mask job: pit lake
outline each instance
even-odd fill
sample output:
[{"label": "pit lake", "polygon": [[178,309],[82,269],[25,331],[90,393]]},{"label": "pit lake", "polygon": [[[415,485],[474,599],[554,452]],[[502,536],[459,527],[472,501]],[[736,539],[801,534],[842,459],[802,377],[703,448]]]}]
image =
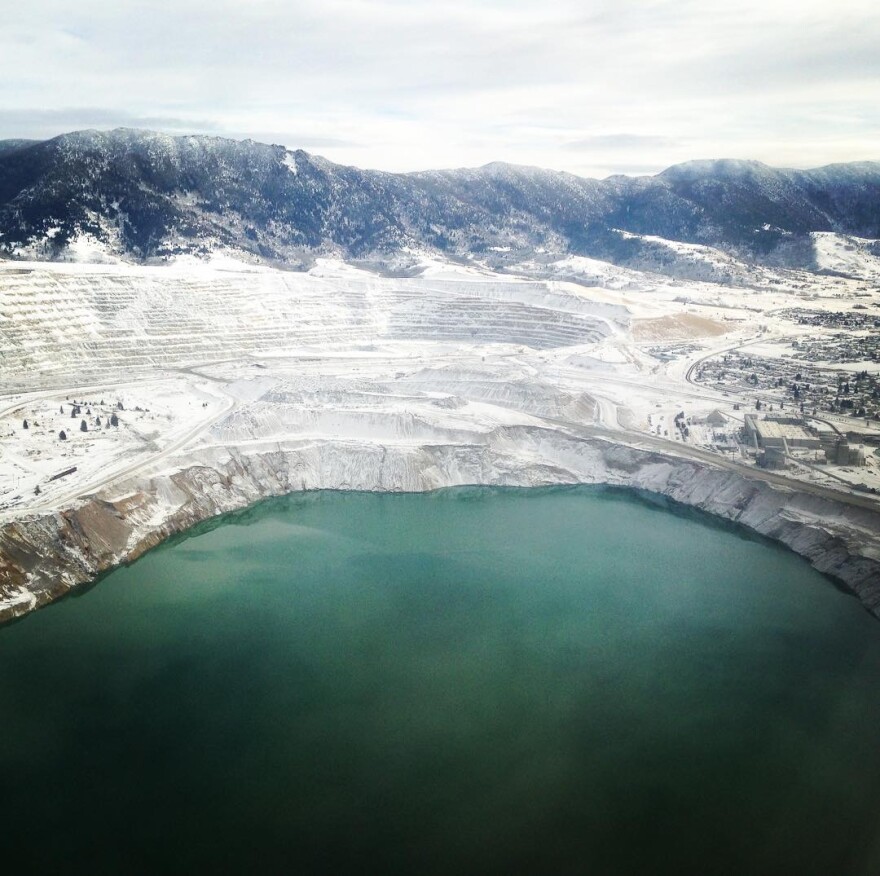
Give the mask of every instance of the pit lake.
[{"label": "pit lake", "polygon": [[627,493],[590,488],[519,490],[466,488],[418,495],[316,493],[276,499],[198,527],[110,574],[88,591],[0,629],[0,805],[6,873],[460,874],[822,874],[875,876],[880,870],[880,622],[792,553],[734,528]]}]

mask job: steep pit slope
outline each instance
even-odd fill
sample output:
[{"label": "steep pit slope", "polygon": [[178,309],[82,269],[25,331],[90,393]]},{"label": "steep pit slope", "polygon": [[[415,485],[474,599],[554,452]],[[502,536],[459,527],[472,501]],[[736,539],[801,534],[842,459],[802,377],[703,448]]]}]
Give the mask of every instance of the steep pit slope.
[{"label": "steep pit slope", "polygon": [[117,564],[131,560],[165,538],[213,515],[240,508],[261,498],[304,489],[419,491],[454,485],[479,484],[522,486],[580,483],[606,483],[646,489],[741,524],[780,541],[807,557],[819,570],[832,574],[852,588],[871,611],[880,616],[880,515],[877,511],[843,505],[800,492],[776,488],[709,465],[601,439],[582,438],[535,426],[499,426],[477,440],[452,443],[378,443],[340,439],[276,442],[273,449],[249,447],[207,447],[188,454],[182,470],[147,473],[93,496],[66,511],[25,517],[0,529],[0,619],[13,617],[43,605]]}]

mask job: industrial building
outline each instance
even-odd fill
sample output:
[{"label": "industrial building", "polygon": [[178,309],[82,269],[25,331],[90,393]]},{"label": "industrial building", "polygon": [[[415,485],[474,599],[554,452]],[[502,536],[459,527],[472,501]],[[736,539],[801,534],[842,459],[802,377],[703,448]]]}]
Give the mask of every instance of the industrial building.
[{"label": "industrial building", "polygon": [[757,449],[765,449],[770,448],[787,450],[792,449],[818,449],[822,446],[819,436],[808,430],[800,419],[789,418],[759,419],[753,415],[745,415],[745,432],[747,440]]},{"label": "industrial building", "polygon": [[756,461],[760,467],[775,470],[782,470],[789,467],[789,463],[786,456],[785,451],[779,448],[769,447],[759,454]]},{"label": "industrial building", "polygon": [[825,449],[826,459],[827,463],[843,466],[854,466],[858,467],[867,465],[867,455],[864,448],[854,446],[841,436],[833,444],[827,445]]}]

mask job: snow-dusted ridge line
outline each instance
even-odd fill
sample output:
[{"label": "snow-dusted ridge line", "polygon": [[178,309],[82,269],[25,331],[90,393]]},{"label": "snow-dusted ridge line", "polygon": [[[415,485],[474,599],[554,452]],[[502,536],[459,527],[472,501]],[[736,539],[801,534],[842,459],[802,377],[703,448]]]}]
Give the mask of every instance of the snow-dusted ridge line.
[{"label": "snow-dusted ridge line", "polygon": [[[880,188],[880,162],[863,162],[806,170],[774,168],[755,162],[729,160],[688,162],[652,176],[592,180],[554,171],[495,163],[479,168],[400,174],[346,167],[298,150],[292,153],[281,146],[203,136],[172,136],[148,131],[121,129],[106,132],[80,131],[0,152],[0,177],[4,182],[0,208],[0,253],[16,258],[87,260],[166,260],[181,256],[196,258],[225,247],[256,263],[304,266],[317,254],[361,259],[396,255],[412,247],[464,258],[488,256],[498,266],[511,265],[532,253],[579,254],[614,260],[665,263],[668,257],[649,242],[625,240],[617,231],[679,241],[757,258],[809,260],[808,232],[836,232],[868,238],[880,236],[875,205]],[[675,252],[673,276],[710,277],[717,274],[719,253]],[[740,268],[729,263],[722,271],[736,276]]]},{"label": "snow-dusted ridge line", "polygon": [[796,490],[785,489],[704,463],[600,438],[579,437],[543,427],[500,426],[480,444],[375,444],[362,441],[307,440],[279,442],[274,449],[256,446],[205,447],[193,454],[188,468],[135,478],[77,502],[63,511],[28,515],[0,528],[0,621],[10,620],[49,603],[112,568],[131,561],[170,536],[214,516],[246,507],[266,497],[316,489],[410,492],[469,485],[531,487],[570,484],[606,484],[648,491],[739,524],[784,544],[851,589],[871,612],[880,617],[880,512]]}]

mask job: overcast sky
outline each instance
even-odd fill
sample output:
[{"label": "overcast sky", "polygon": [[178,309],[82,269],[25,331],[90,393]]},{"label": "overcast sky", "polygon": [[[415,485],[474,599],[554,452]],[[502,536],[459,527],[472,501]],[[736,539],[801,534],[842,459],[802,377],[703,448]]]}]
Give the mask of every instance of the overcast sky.
[{"label": "overcast sky", "polygon": [[838,161],[880,159],[880,2],[874,0],[551,0],[177,0],[0,0],[5,6],[0,33],[0,137],[44,138],[74,129],[123,126],[251,138],[317,153],[339,162],[389,170],[473,166],[496,160],[555,168],[589,176],[654,172],[681,160],[714,157],[754,158],[778,165],[805,167]]}]

